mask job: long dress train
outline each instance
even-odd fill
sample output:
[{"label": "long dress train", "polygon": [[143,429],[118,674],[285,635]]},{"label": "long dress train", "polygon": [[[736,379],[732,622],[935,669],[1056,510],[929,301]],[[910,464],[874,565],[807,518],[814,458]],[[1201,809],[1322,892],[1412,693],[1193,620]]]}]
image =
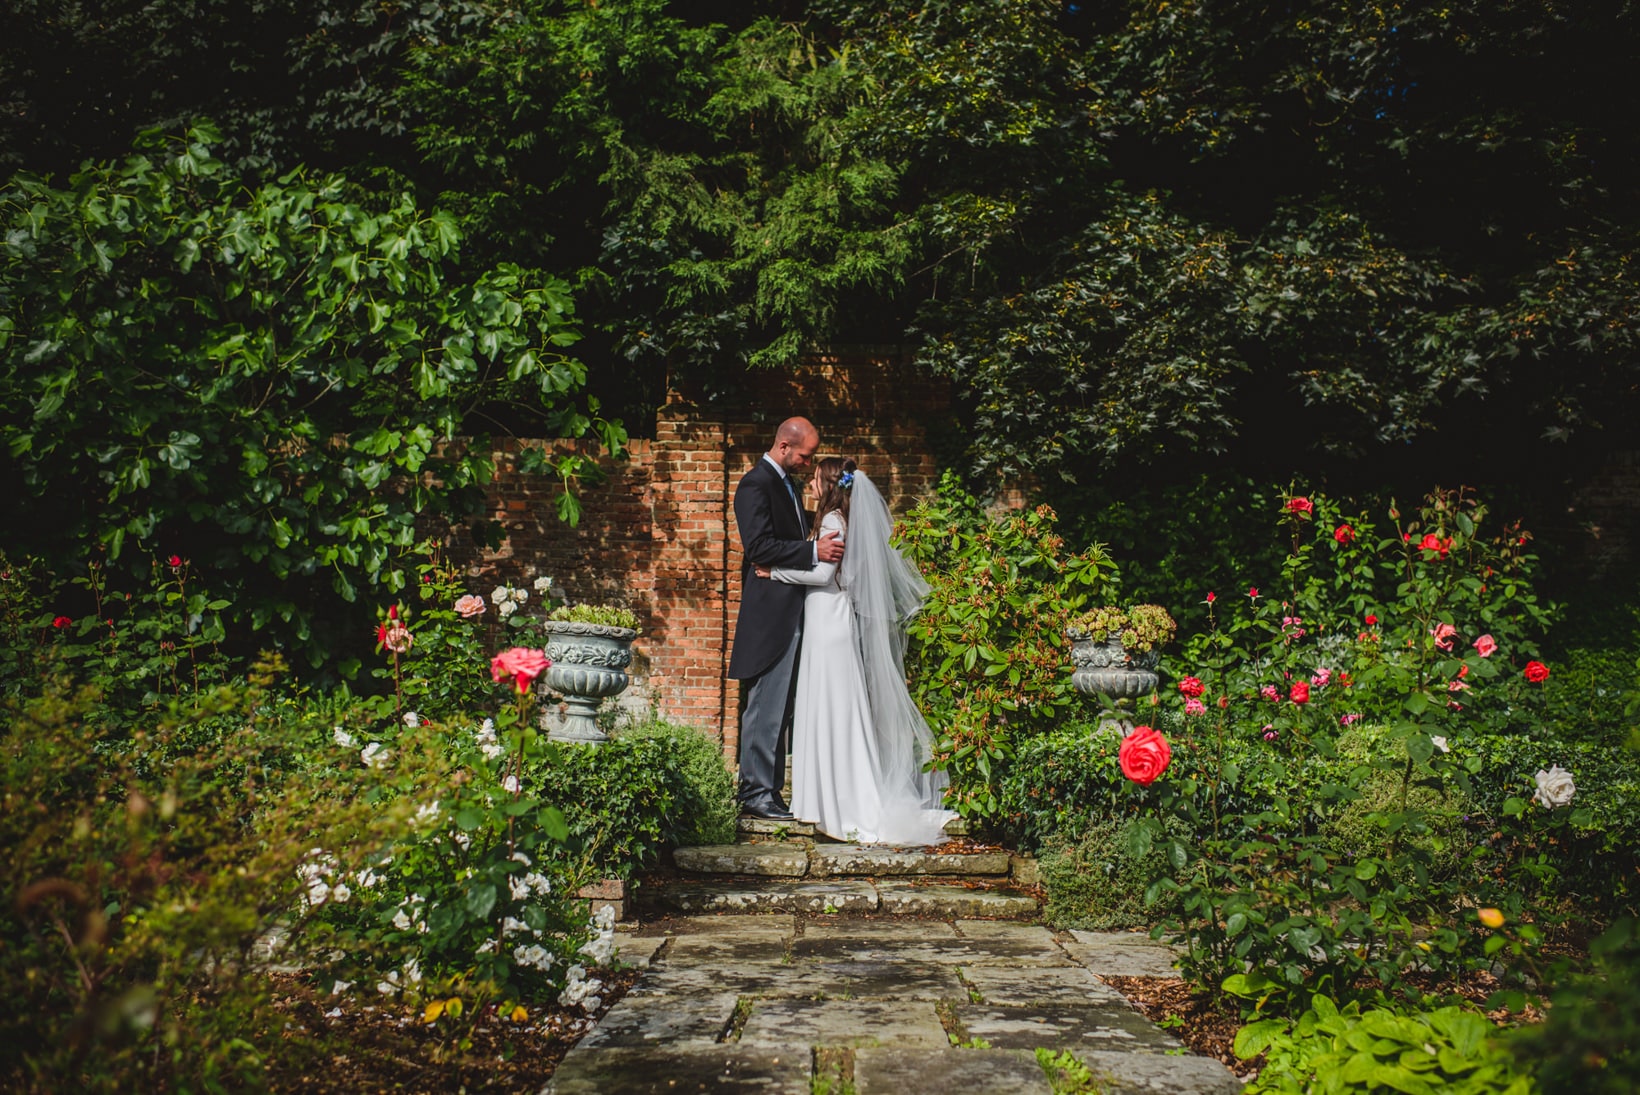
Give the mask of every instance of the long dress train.
[{"label": "long dress train", "polygon": [[[797,818],[814,822],[820,830],[838,839],[864,843],[929,844],[944,840],[943,826],[955,814],[935,807],[909,787],[886,785],[868,690],[858,640],[854,607],[836,564],[820,564],[809,570],[775,569],[772,578],[809,587],[805,602],[803,639],[798,671],[792,739],[792,809]],[[833,511],[822,519],[819,534],[845,532],[841,515]]]}]

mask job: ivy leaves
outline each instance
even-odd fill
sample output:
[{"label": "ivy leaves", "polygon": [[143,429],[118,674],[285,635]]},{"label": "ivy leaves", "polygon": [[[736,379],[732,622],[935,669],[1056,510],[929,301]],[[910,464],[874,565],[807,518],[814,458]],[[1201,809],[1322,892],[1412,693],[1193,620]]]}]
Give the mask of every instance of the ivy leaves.
[{"label": "ivy leaves", "polygon": [[[0,293],[8,318],[0,334],[1,433],[26,491],[21,504],[35,547],[79,556],[98,549],[117,561],[131,538],[178,547],[249,584],[318,577],[345,601],[370,584],[398,589],[406,579],[394,556],[412,543],[420,514],[463,514],[494,472],[486,441],[450,446],[476,415],[526,422],[557,436],[597,434],[614,449],[625,435],[585,398],[586,366],[565,353],[579,338],[571,292],[560,280],[505,263],[465,281],[456,275],[461,235],[451,215],[421,211],[408,196],[372,208],[348,200],[344,181],[292,172],[260,186],[247,185],[210,155],[216,133],[203,125],[178,138],[149,137],[124,164],[89,167],[61,187],[20,175],[0,195]],[[306,632],[294,601],[264,584],[261,598],[233,590],[257,621],[285,618]],[[554,468],[567,488],[584,469],[578,458]],[[573,499],[559,509],[570,520],[579,514]]]}]

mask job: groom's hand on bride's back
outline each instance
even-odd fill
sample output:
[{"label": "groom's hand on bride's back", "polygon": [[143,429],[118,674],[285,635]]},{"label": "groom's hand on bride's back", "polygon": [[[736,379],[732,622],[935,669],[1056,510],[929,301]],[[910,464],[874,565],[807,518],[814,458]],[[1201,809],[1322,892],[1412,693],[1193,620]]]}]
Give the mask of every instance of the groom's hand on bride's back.
[{"label": "groom's hand on bride's back", "polygon": [[841,560],[844,553],[844,542],[837,532],[827,532],[817,541],[817,558],[820,563],[835,563]]}]

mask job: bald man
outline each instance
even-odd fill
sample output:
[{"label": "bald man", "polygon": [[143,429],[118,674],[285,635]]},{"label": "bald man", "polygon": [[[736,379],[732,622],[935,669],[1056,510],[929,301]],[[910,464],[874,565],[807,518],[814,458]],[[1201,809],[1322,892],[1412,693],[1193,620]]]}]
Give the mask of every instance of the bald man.
[{"label": "bald man", "polygon": [[739,801],[744,815],[775,820],[792,820],[790,809],[781,796],[786,771],[782,735],[791,725],[797,655],[801,639],[805,587],[756,576],[754,567],[811,568],[820,562],[836,562],[843,556],[843,542],[832,533],[815,542],[808,539],[808,521],[801,504],[802,490],[791,476],[810,467],[819,443],[818,431],[806,418],[793,417],[780,424],[771,447],[738,483],[734,497],[735,518],[743,549],[742,596],[728,676],[743,682],[745,705],[741,718]]}]

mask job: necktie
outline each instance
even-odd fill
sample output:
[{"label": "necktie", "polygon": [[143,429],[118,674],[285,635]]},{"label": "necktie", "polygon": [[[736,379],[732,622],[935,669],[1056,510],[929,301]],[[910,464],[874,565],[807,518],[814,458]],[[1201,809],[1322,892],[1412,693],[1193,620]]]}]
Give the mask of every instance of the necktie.
[{"label": "necktie", "polygon": [[804,515],[802,506],[797,494],[794,484],[789,476],[784,476],[783,481],[791,497],[797,512],[800,527],[806,532],[806,521]]}]

